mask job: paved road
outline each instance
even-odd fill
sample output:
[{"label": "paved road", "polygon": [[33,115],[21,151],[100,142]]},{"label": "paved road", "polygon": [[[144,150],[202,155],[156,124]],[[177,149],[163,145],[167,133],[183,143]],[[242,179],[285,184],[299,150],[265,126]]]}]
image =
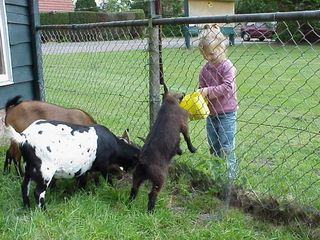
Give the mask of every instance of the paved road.
[{"label": "paved road", "polygon": [[[86,42],[56,43],[52,42],[50,43],[42,44],[42,52],[45,54],[60,54],[65,53],[88,52],[102,52],[119,51],[130,50],[143,49],[147,50],[148,46],[147,39],[136,39],[132,40],[127,40],[105,41]],[[185,48],[185,43],[184,38],[164,38],[162,40],[163,48]],[[262,42],[258,41],[243,42],[239,37],[235,41],[235,45],[242,44],[264,44],[270,42],[266,40]],[[198,39],[193,37],[190,41],[191,46],[198,46]],[[228,44],[228,40],[226,40],[226,44]]]}]

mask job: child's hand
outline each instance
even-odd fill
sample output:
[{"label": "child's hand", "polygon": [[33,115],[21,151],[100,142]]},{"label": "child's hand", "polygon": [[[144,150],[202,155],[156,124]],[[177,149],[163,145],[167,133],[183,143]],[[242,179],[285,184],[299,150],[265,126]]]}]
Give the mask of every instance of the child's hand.
[{"label": "child's hand", "polygon": [[201,88],[196,91],[199,92],[203,97],[207,97],[208,95],[208,89],[206,86],[205,88]]}]

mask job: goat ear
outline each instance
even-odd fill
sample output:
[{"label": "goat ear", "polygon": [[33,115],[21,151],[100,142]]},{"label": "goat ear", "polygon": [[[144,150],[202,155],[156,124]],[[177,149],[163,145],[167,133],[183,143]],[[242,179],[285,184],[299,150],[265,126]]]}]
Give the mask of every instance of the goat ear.
[{"label": "goat ear", "polygon": [[121,137],[122,138],[126,140],[128,144],[129,142],[130,144],[129,130],[130,129],[126,129],[123,133]]}]

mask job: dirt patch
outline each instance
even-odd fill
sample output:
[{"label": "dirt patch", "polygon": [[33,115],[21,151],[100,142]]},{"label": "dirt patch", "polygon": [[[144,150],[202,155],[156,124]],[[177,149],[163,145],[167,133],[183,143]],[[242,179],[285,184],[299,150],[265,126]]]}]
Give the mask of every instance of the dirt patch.
[{"label": "dirt patch", "polygon": [[266,196],[253,190],[247,190],[240,186],[231,186],[225,183],[218,183],[212,180],[211,178],[200,171],[193,169],[185,164],[175,163],[170,170],[170,174],[173,180],[183,174],[187,174],[190,175],[190,188],[193,188],[202,190],[206,190],[214,188],[216,191],[216,197],[223,201],[228,201],[230,206],[238,208],[258,219],[262,221],[267,221],[276,224],[289,224],[292,226],[302,225],[308,227],[313,228],[312,232],[318,233],[320,224],[320,210],[310,207],[302,206],[293,200],[287,201],[281,201],[271,196]]},{"label": "dirt patch", "polygon": [[[299,222],[306,224],[311,227],[318,227],[320,223],[320,212],[316,209],[309,207],[303,207],[293,200],[289,201],[280,201],[271,196],[265,197],[258,193],[252,190],[245,190],[240,187],[232,187],[229,193],[230,204],[231,206],[243,209],[244,212],[249,213],[254,216],[262,220],[266,220],[273,223],[278,224],[287,224]],[[226,194],[220,192],[217,196],[219,199],[224,200],[227,198]]]}]

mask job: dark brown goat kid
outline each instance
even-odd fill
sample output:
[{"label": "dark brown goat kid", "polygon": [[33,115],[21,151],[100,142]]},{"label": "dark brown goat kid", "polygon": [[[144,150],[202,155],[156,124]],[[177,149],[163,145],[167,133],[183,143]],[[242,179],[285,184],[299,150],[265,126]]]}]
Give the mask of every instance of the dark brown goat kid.
[{"label": "dark brown goat kid", "polygon": [[187,144],[188,148],[191,153],[195,153],[196,149],[192,144],[190,139],[188,127],[188,115],[187,111],[181,108],[178,103],[183,99],[183,95],[177,93],[169,92],[164,83],[164,92],[163,102],[158,114],[155,122],[151,130],[141,151],[139,162],[133,174],[133,181],[129,201],[131,201],[136,198],[140,186],[146,179],[152,182],[152,188],[149,194],[148,209],[149,212],[153,211],[156,202],[157,196],[161,189],[168,173],[169,165],[173,156],[177,154],[181,154],[182,152],[180,148],[180,133],[182,133]]},{"label": "dark brown goat kid", "polygon": [[[95,120],[87,113],[79,109],[73,108],[66,108],[52,104],[40,101],[26,100],[28,101],[21,101],[21,96],[17,96],[7,101],[5,108],[6,112],[5,121],[5,125],[11,125],[16,131],[20,133],[26,129],[30,124],[36,120],[40,119],[49,120],[57,120],[62,121],[70,123],[85,125],[96,124]],[[4,172],[8,172],[12,160],[15,165],[18,175],[22,175],[21,160],[21,153],[17,143],[11,142],[10,146],[6,153],[6,157],[4,165]]]}]

